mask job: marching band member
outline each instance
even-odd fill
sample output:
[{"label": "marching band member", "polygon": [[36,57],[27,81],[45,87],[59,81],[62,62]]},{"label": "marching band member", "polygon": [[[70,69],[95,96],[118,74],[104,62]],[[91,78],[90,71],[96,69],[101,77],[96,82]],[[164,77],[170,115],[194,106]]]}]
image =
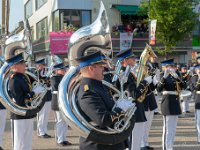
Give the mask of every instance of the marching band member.
[{"label": "marching band member", "polygon": [[[135,75],[131,73],[128,77],[128,79],[127,83],[124,84],[124,90],[127,90],[129,93],[131,97],[135,98],[136,107],[137,107],[135,114],[135,122],[136,122],[133,130],[132,133],[131,150],[140,150],[141,145],[142,135],[144,128],[144,124],[146,121],[146,117],[145,117],[143,100],[140,101],[140,99],[144,99],[142,98],[146,96],[146,94],[148,86],[152,83],[152,76],[149,76],[144,79],[137,88],[136,85],[136,77]],[[131,49],[127,49],[129,50],[123,50],[116,54],[117,59],[121,62],[123,68],[121,69],[124,70],[125,70],[126,66],[129,65],[132,67],[134,67],[136,62],[135,55],[133,54]],[[121,87],[118,85],[117,85],[117,87]],[[116,83],[118,84],[120,83]]]},{"label": "marching band member", "polygon": [[[159,63],[157,61],[157,57],[155,57],[151,56],[149,59],[149,61],[152,67],[152,70],[156,71],[154,70],[159,70]],[[158,96],[160,93],[157,92],[155,88],[154,94],[155,92],[155,97],[157,105],[158,105],[158,99],[159,101]],[[154,111],[154,115],[159,115],[160,113],[158,111],[158,106]]]},{"label": "marching band member", "polygon": [[45,103],[43,107],[39,112],[37,115],[37,122],[38,136],[42,138],[51,138],[51,136],[47,134],[47,127],[48,123],[49,115],[51,108],[51,102],[52,96],[50,86],[50,82],[48,78],[46,77],[46,73],[45,69],[46,65],[45,58],[44,58],[35,62],[37,68],[36,71],[36,75],[40,76],[39,77],[39,80],[45,84],[46,84],[47,88],[50,88],[47,91],[47,92],[43,99],[45,100]]},{"label": "marching band member", "polygon": [[198,132],[197,139],[198,143],[200,143],[200,65],[198,65],[194,67],[195,69],[195,74],[193,74],[193,76],[191,78],[191,82],[189,86],[191,91],[196,91],[194,92],[195,108],[196,123],[196,127]]},{"label": "marching band member", "polygon": [[168,60],[161,62],[163,69],[164,73],[161,78],[160,83],[159,81],[157,85],[157,89],[159,92],[163,91],[163,95],[161,103],[161,112],[163,116],[163,129],[162,144],[163,150],[172,150],[175,136],[177,123],[178,119],[178,115],[182,114],[181,113],[181,109],[180,105],[179,96],[180,88],[182,87],[182,83],[179,76],[176,74],[174,66],[173,59],[169,59],[171,60]]},{"label": "marching band member", "polygon": [[51,107],[54,112],[55,110],[56,122],[55,129],[56,141],[58,145],[63,146],[71,145],[71,143],[66,140],[66,135],[68,128],[68,126],[64,120],[62,115],[59,110],[58,103],[58,98],[57,100],[58,92],[58,88],[59,84],[63,77],[65,73],[66,68],[65,67],[63,63],[61,63],[53,66],[53,70],[55,71],[55,75],[52,76],[50,80],[52,89],[52,100]]},{"label": "marching band member", "polygon": [[1,102],[0,103],[0,150],[3,150],[2,146],[3,142],[3,135],[6,123],[6,112],[7,112],[5,107],[3,106]]},{"label": "marching band member", "polygon": [[[122,100],[119,104],[116,101],[116,107],[114,101],[108,90],[107,91],[102,83],[102,81],[104,77],[103,73],[104,71],[105,59],[104,55],[103,57],[100,51],[95,53],[77,58],[77,60],[79,63],[80,71],[81,75],[81,79],[79,88],[78,93],[78,101],[77,105],[81,114],[82,114],[85,119],[86,117],[88,122],[92,122],[101,129],[105,129],[106,127],[110,127],[114,125],[116,121],[121,117],[119,116],[123,116],[124,112],[125,111],[131,107],[133,107],[133,103],[126,100]],[[93,142],[83,137],[80,137],[80,144],[79,146],[80,150],[124,150],[125,146],[124,142],[121,142],[117,144],[111,145],[105,145]]]},{"label": "marching band member", "polygon": [[[189,82],[189,74],[187,72],[187,67],[186,66],[182,66],[181,68],[182,82],[183,80],[185,87],[184,85],[183,90],[186,90],[187,88],[187,86]],[[182,112],[185,113],[190,113],[189,110],[189,97],[180,97],[180,98],[182,101]]]},{"label": "marching band member", "polygon": [[[44,90],[43,87],[39,86],[35,87],[32,91],[31,87],[32,88],[29,78],[24,74],[26,65],[25,64],[22,53],[19,54],[15,56],[9,56],[9,58],[5,61],[8,63],[12,63],[15,65],[11,66],[11,75],[9,83],[9,94],[16,104],[20,106],[24,107],[27,100],[31,100],[35,94],[39,94],[40,93]],[[31,150],[32,144],[33,120],[35,116],[35,115],[29,117],[25,116],[21,116],[13,113],[11,111],[11,125],[13,141],[13,149],[16,150]]]},{"label": "marching band member", "polygon": [[[144,124],[144,128],[143,132],[144,131],[142,135],[141,146],[141,150],[151,150],[154,148],[150,146],[149,145],[148,141],[149,133],[153,119],[154,114],[156,109],[158,108],[156,100],[154,93],[154,91],[156,88],[156,86],[158,82],[155,82],[154,79],[155,80],[154,78],[156,78],[157,74],[156,74],[153,79],[154,82],[153,82],[148,86],[148,90],[146,94],[145,98],[143,102],[144,106],[145,114],[147,120]],[[152,68],[153,66],[154,65],[150,63],[149,65],[148,63],[149,71],[151,72],[155,72],[157,68]],[[158,70],[158,75],[159,77],[160,73]],[[159,79],[155,79],[157,80]]]}]

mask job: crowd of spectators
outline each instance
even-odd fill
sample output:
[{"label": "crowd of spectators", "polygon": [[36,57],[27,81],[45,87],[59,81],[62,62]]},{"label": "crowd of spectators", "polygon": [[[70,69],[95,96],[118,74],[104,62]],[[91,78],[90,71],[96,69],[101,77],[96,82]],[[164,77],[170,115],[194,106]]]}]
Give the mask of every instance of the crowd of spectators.
[{"label": "crowd of spectators", "polygon": [[131,23],[129,24],[125,24],[115,25],[112,27],[112,31],[113,33],[128,32],[134,32],[134,34],[139,34],[141,35],[147,32],[148,32],[148,24],[144,23],[139,23],[133,24],[135,23]]}]

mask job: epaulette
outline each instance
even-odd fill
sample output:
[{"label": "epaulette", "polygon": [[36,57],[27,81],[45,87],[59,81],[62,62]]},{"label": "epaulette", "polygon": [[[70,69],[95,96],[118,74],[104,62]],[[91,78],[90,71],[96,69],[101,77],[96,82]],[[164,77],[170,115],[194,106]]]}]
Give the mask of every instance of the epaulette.
[{"label": "epaulette", "polygon": [[88,84],[85,84],[84,87],[84,92],[88,91],[89,89],[89,88]]},{"label": "epaulette", "polygon": [[11,73],[10,78],[13,78],[15,75],[15,73]]},{"label": "epaulette", "polygon": [[197,74],[193,74],[192,77],[195,76],[199,76]]}]

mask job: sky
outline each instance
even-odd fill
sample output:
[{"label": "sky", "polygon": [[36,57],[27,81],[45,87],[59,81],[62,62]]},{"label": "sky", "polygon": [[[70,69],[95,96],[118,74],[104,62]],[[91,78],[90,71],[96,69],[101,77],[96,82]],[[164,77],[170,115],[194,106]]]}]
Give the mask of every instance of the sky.
[{"label": "sky", "polygon": [[[11,32],[18,26],[18,22],[22,21],[24,17],[24,11],[23,0],[10,0],[10,16],[9,31]],[[2,0],[0,0],[0,24],[2,24]]]}]

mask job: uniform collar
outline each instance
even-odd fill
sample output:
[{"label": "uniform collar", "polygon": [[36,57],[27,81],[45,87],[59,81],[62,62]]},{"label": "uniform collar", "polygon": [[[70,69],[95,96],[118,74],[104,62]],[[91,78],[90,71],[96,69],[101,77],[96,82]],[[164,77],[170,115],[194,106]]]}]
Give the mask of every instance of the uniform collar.
[{"label": "uniform collar", "polygon": [[56,75],[52,75],[55,76],[65,76],[61,74],[54,74]]},{"label": "uniform collar", "polygon": [[81,82],[82,82],[82,84],[94,85],[98,86],[102,86],[102,81],[97,80],[95,79],[87,78],[83,78]]}]

